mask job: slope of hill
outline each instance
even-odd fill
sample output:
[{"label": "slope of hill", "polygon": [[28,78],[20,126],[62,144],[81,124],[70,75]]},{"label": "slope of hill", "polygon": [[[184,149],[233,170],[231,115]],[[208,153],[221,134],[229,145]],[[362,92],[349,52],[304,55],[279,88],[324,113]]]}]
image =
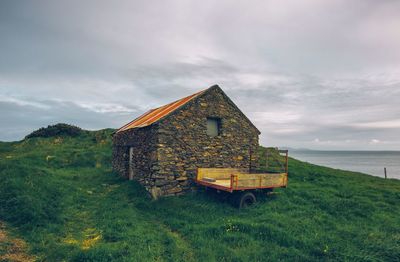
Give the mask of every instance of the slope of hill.
[{"label": "slope of hill", "polygon": [[[111,129],[92,132],[87,132],[76,137],[29,138],[19,142],[0,143],[0,220],[4,222],[12,235],[21,238],[27,243],[30,254],[39,260],[54,261],[132,261],[136,260],[167,261],[209,261],[302,260],[306,261],[327,260],[397,261],[400,255],[400,181],[388,180],[352,172],[343,171],[317,166],[291,159],[289,163],[289,188],[276,190],[276,194],[248,209],[238,210],[216,196],[201,192],[179,197],[170,197],[151,202],[144,190],[136,183],[122,179],[111,171]],[[0,243],[0,258],[7,250],[4,243]]]}]

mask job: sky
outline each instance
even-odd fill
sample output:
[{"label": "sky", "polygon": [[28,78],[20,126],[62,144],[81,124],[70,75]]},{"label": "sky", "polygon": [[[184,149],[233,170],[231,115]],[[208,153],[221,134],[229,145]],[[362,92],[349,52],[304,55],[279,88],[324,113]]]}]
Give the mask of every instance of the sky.
[{"label": "sky", "polygon": [[60,122],[76,125],[86,129],[117,128],[148,110],[178,99],[213,85],[217,83],[261,131],[260,144],[267,146],[337,150],[400,150],[400,1],[389,0],[259,1],[186,1],[14,1],[2,0],[0,7],[0,141],[19,140],[35,129]]}]

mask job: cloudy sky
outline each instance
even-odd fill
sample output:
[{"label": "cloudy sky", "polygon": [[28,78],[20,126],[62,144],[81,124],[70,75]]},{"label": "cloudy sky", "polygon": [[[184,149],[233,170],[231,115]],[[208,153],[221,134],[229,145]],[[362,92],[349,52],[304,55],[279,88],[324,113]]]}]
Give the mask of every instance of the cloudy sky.
[{"label": "cloudy sky", "polygon": [[392,0],[276,1],[53,1],[2,1],[0,7],[0,141],[21,140],[26,134],[37,128],[60,122],[71,123],[87,129],[118,128],[150,108],[159,106],[218,83],[223,89],[262,132],[261,144],[269,146],[282,146],[331,149],[400,150],[400,1]]}]

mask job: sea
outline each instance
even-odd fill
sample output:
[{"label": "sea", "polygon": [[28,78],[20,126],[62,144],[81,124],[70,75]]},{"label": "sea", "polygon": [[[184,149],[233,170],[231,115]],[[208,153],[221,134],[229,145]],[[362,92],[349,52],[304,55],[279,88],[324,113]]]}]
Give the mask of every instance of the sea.
[{"label": "sea", "polygon": [[400,151],[326,151],[304,150],[289,150],[289,155],[294,158],[314,164],[345,170],[354,171],[380,177],[384,177],[384,169],[386,166],[387,174],[387,178],[391,178],[400,179]]}]

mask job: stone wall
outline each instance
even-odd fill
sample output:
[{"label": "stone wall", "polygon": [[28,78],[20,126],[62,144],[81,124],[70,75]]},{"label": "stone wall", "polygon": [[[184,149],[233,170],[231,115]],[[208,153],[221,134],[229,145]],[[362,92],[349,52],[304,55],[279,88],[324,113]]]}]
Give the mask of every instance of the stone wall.
[{"label": "stone wall", "polygon": [[[150,192],[154,198],[165,195],[174,195],[181,194],[194,188],[193,180],[196,175],[197,167],[229,167],[233,168],[254,169],[258,167],[258,138],[259,132],[226,96],[219,87],[212,87],[199,97],[192,100],[163,119],[147,127],[132,129],[113,135],[113,168],[125,177],[129,177],[129,147],[133,147],[134,179],[139,181]],[[207,136],[207,117],[213,117],[221,119],[220,135],[213,137]]]},{"label": "stone wall", "polygon": [[[113,136],[113,157],[112,165],[114,170],[124,177],[129,178],[129,173],[132,172],[132,178],[140,182],[149,191],[155,186],[155,182],[153,178],[158,169],[157,152],[156,146],[157,138],[157,129],[155,125],[137,129],[131,129],[118,133]],[[129,151],[132,147],[132,160],[134,168],[130,171],[129,168]]]}]

